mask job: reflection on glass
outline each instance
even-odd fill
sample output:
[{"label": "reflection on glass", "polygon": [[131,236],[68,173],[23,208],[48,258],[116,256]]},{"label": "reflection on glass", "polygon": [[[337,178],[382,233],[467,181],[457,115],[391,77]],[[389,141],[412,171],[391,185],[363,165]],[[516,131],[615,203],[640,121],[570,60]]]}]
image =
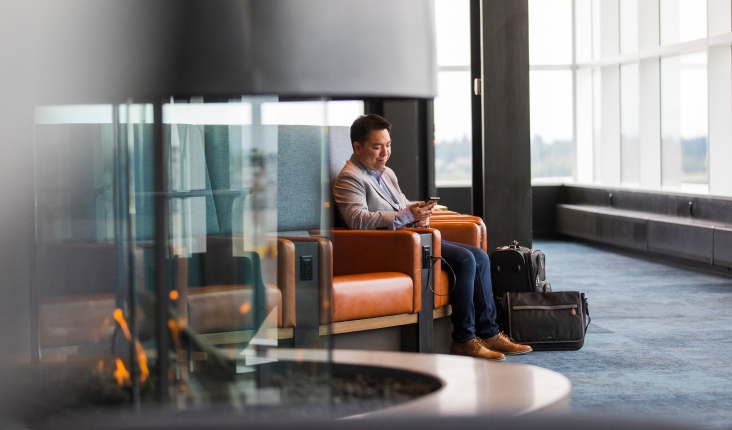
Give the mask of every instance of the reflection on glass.
[{"label": "reflection on glass", "polygon": [[[154,118],[152,104],[92,105],[38,107],[35,117],[36,244],[34,290],[38,299],[33,318],[38,324],[38,349],[47,403],[77,408],[148,403],[167,396],[178,408],[318,404],[327,408],[331,398],[328,332],[330,292],[319,290],[329,273],[320,273],[320,250],[327,236],[308,236],[331,224],[324,209],[326,144],[331,135],[343,136],[354,117],[363,112],[363,102],[338,101],[279,102],[277,97],[243,97],[210,103],[200,97],[172,100],[162,106],[162,118]],[[297,283],[298,303],[295,313],[296,252],[310,257],[313,280]],[[155,145],[165,147],[166,192],[154,192],[155,175],[162,166],[153,164]],[[165,244],[156,242],[156,200],[167,205]],[[160,270],[168,273],[168,284],[158,285]],[[159,337],[156,326],[165,330],[165,338]]]},{"label": "reflection on glass", "polygon": [[620,18],[620,53],[622,54],[636,52],[638,49],[638,0],[620,0],[619,6]]},{"label": "reflection on glass", "polygon": [[638,64],[634,63],[620,66],[620,116],[621,138],[621,181],[625,184],[640,184],[640,154],[639,131],[639,97]]},{"label": "reflection on glass", "polygon": [[568,70],[559,71],[530,71],[530,95],[531,141],[531,164],[532,178],[553,177],[572,177],[572,158],[573,154],[572,145],[573,128],[572,115],[572,72]]},{"label": "reflection on glass", "polygon": [[572,60],[572,0],[529,0],[529,64],[571,64]]},{"label": "reflection on glass", "polygon": [[[36,242],[34,292],[37,299],[32,311],[38,325],[38,351],[44,383],[44,394],[55,404],[66,404],[71,398],[75,403],[72,407],[136,403],[155,394],[153,347],[153,296],[145,290],[143,263],[145,250],[136,240],[143,241],[151,225],[144,223],[135,224],[132,213],[149,208],[146,201],[136,201],[134,197],[144,190],[151,160],[142,163],[130,154],[150,154],[152,111],[145,105],[77,105],[37,107],[35,119]],[[139,268],[140,277],[132,275]]]},{"label": "reflection on glass", "polygon": [[472,150],[471,143],[472,139],[471,122],[471,85],[469,72],[438,72],[438,94],[434,102],[435,144],[435,173],[437,186],[470,186],[472,182]]},{"label": "reflection on glass", "polygon": [[703,38],[707,36],[707,0],[664,0],[659,2],[660,8],[660,41],[662,45],[678,43]]},{"label": "reflection on glass", "polygon": [[470,66],[470,5],[468,0],[434,0],[435,14],[437,62],[438,66]]},{"label": "reflection on glass", "polygon": [[707,92],[707,59],[706,52],[661,59],[661,126],[662,148],[662,186],[672,186],[689,185],[704,188],[708,185]]},{"label": "reflection on glass", "polygon": [[593,57],[592,52],[593,48],[592,43],[592,0],[575,0],[575,21],[576,31],[575,35],[576,51],[576,63],[583,63],[591,61]]}]

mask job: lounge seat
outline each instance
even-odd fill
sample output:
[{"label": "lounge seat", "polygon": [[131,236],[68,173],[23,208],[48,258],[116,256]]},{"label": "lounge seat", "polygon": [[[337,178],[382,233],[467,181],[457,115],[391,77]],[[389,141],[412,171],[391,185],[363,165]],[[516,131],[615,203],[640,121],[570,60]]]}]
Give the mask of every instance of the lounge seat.
[{"label": "lounge seat", "polygon": [[421,248],[419,235],[412,231],[364,231],[332,230],[331,237],[333,248],[333,266],[332,303],[330,317],[330,323],[366,318],[419,312],[421,308]]},{"label": "lounge seat", "polygon": [[332,321],[336,322],[409,313],[413,312],[414,285],[411,277],[405,274],[396,272],[376,272],[378,273],[358,274],[337,276],[333,278],[332,305]]}]

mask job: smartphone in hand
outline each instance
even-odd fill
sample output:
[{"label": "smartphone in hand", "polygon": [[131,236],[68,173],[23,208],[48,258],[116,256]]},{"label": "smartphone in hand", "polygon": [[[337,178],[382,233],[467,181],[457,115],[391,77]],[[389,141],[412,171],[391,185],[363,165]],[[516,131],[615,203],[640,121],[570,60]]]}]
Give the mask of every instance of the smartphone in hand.
[{"label": "smartphone in hand", "polygon": [[421,206],[419,207],[424,207],[430,205],[430,204],[439,202],[440,198],[441,197],[429,197],[429,198],[425,200],[424,204]]}]

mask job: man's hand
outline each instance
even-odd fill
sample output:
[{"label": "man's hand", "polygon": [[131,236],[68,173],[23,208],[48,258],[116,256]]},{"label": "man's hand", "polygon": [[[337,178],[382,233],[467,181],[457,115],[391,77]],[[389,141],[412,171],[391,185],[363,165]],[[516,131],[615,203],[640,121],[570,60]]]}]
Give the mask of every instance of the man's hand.
[{"label": "man's hand", "polygon": [[423,206],[425,202],[421,201],[420,202],[416,202],[408,206],[408,207],[412,214],[415,222],[428,221],[433,211],[436,201],[426,206]]},{"label": "man's hand", "polygon": [[414,223],[415,227],[429,227],[429,220],[421,220],[423,221],[418,221]]}]

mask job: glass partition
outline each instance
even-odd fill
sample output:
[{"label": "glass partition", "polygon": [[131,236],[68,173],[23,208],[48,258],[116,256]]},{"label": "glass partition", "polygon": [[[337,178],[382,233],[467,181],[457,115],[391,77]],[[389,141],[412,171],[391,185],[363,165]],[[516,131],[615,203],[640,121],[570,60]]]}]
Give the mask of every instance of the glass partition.
[{"label": "glass partition", "polygon": [[62,399],[70,409],[98,406],[158,405],[157,400],[166,400],[179,409],[221,407],[238,409],[271,405],[305,406],[315,403],[327,409],[331,399],[329,331],[329,256],[324,243],[330,223],[327,154],[328,136],[351,123],[363,110],[363,102],[283,101],[275,96],[221,99],[171,98],[160,104],[38,106],[35,117],[36,248],[34,289],[38,361],[46,394]]}]

